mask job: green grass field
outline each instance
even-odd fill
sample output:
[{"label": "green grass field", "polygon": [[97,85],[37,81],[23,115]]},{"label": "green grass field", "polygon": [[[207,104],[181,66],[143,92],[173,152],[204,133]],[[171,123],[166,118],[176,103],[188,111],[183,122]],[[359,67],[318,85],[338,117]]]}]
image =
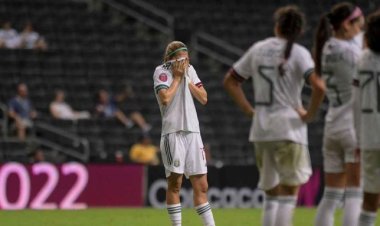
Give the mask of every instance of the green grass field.
[{"label": "green grass field", "polygon": [[[167,216],[166,210],[161,210],[145,208],[143,209],[94,209],[75,211],[66,211],[62,210],[46,211],[27,210],[21,211],[0,211],[0,225],[3,226],[151,226],[170,226]],[[260,226],[260,217],[261,211],[258,209],[215,209],[213,210],[217,226]],[[312,226],[315,213],[315,209],[310,209],[300,208],[296,210],[294,226]],[[201,223],[194,210],[190,209],[183,209],[183,226],[201,226]],[[337,220],[335,225],[340,225],[342,214],[339,210],[336,215]],[[375,226],[380,226],[379,218]]]}]

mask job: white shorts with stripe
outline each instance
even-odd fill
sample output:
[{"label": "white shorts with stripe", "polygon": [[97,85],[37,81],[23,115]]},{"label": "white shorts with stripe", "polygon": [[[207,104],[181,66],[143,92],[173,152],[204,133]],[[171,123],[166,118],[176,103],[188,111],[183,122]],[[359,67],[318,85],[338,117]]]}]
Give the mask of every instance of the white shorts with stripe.
[{"label": "white shorts with stripe", "polygon": [[306,183],[309,179],[312,173],[309,152],[306,145],[295,143],[291,141],[272,141],[270,142],[255,142],[256,164],[259,170],[260,175],[258,187],[264,190],[269,190],[279,185],[297,186]]},{"label": "white shorts with stripe", "polygon": [[359,158],[355,156],[355,152],[357,145],[355,133],[354,129],[349,129],[351,130],[346,130],[342,131],[329,135],[325,135],[323,141],[323,153],[324,171],[328,173],[339,173],[344,172],[345,168],[345,163],[355,163],[359,162]]},{"label": "white shorts with stripe", "polygon": [[363,177],[364,187],[363,185],[363,190],[368,193],[380,194],[380,150],[363,150],[361,154],[362,158]]},{"label": "white shorts with stripe", "polygon": [[167,134],[161,137],[160,148],[163,161],[165,168],[166,177],[169,177],[171,172],[179,174],[184,174],[188,178],[189,176],[196,175],[207,174],[207,165],[204,150],[204,146],[201,137],[200,133],[187,132],[183,131],[179,131],[179,132]]}]

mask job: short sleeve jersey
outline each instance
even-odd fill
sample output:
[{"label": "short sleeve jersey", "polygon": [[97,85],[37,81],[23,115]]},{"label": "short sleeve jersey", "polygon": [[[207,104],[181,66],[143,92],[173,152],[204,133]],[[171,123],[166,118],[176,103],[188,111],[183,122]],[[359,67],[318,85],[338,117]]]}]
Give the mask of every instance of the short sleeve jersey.
[{"label": "short sleeve jersey", "polygon": [[252,78],[252,83],[254,92],[255,108],[255,114],[250,132],[250,141],[258,142],[263,141],[268,141],[289,140],[298,143],[307,144],[307,129],[306,125],[300,118],[295,109],[302,106],[301,97],[301,93],[304,82],[313,73],[314,63],[310,54],[305,48],[297,44],[293,45],[289,59],[283,64],[284,74],[280,75],[279,66],[283,59],[286,40],[276,37],[272,37],[256,43],[233,65],[234,75],[236,79],[241,80]]},{"label": "short sleeve jersey", "polygon": [[155,93],[159,106],[162,118],[162,135],[164,135],[180,131],[195,132],[200,133],[199,123],[195,106],[193,98],[189,88],[188,83],[191,82],[197,86],[201,88],[202,83],[197,74],[193,66],[190,65],[187,71],[186,75],[179,86],[178,89],[170,103],[166,106],[162,105],[158,93],[162,89],[168,89],[173,81],[173,76],[170,65],[164,64],[156,67],[153,77],[154,83],[154,89]]},{"label": "short sleeve jersey", "polygon": [[379,137],[380,129],[380,55],[378,52],[377,54],[370,50],[366,48],[361,56],[358,62],[358,72],[355,76],[355,80],[354,84],[360,88],[360,109],[359,113],[360,121],[360,131],[358,131],[360,139],[360,148],[364,150],[380,150],[380,141]]},{"label": "short sleeve jersey", "polygon": [[327,91],[327,97],[329,101],[329,108],[325,122],[325,134],[328,136],[340,131],[353,128],[353,109],[352,86],[353,77],[356,71],[357,62],[361,51],[361,47],[355,39],[349,41],[341,40],[334,38],[330,38],[326,43],[323,50],[322,61],[322,76],[326,83]]}]

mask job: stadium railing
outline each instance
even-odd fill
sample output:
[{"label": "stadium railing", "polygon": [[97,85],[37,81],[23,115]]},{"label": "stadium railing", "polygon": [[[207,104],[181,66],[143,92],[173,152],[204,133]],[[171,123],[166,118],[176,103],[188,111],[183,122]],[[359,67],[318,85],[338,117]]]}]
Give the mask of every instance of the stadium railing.
[{"label": "stadium railing", "polygon": [[196,52],[202,53],[226,65],[231,66],[245,51],[232,45],[212,35],[208,34],[204,32],[196,32],[192,37],[192,46]]},{"label": "stadium railing", "polygon": [[132,17],[154,29],[159,31],[167,35],[170,39],[174,39],[174,17],[164,11],[163,11],[148,3],[139,0],[135,0],[123,1],[123,5],[117,2],[112,0],[99,0],[104,4],[131,17]]},{"label": "stadium railing", "polygon": [[[31,140],[38,144],[46,146],[57,151],[61,152],[66,155],[77,159],[83,162],[88,162],[90,154],[89,141],[86,139],[78,136],[74,134],[68,133],[67,131],[60,129],[56,127],[43,122],[36,122],[34,126],[35,133],[38,134]],[[42,136],[45,138],[39,138],[38,135],[42,133],[46,134],[46,136]],[[62,141],[60,142],[54,142],[56,139]],[[44,137],[52,137],[52,139],[47,139]],[[62,142],[63,138],[66,142]],[[68,147],[62,145],[66,144]]]}]

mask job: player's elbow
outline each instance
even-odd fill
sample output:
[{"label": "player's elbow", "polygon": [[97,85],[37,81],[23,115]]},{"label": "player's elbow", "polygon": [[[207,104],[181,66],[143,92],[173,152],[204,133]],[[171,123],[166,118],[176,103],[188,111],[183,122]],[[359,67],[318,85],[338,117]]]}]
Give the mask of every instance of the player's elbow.
[{"label": "player's elbow", "polygon": [[326,92],[326,86],[324,80],[318,76],[316,76],[315,74],[310,77],[310,81],[313,91],[321,95],[324,95]]},{"label": "player's elbow", "polygon": [[232,90],[236,87],[240,85],[238,83],[231,75],[229,71],[225,76],[224,80],[223,81],[223,85],[224,89],[228,91]]},{"label": "player's elbow", "polygon": [[326,87],[324,82],[323,81],[319,81],[321,82],[318,82],[314,84],[313,85],[313,90],[320,95],[325,95],[326,91]]},{"label": "player's elbow", "polygon": [[223,82],[223,86],[227,91],[229,89],[230,85],[231,81],[230,83],[229,77],[230,77],[228,73],[227,73],[224,78]]},{"label": "player's elbow", "polygon": [[169,95],[165,92],[160,92],[159,95],[160,103],[164,106],[170,105],[169,104],[171,100]]},{"label": "player's elbow", "polygon": [[169,98],[163,98],[162,100],[161,98],[161,103],[164,107],[165,106],[169,105],[170,101],[169,102]]},{"label": "player's elbow", "polygon": [[205,97],[201,98],[200,102],[202,105],[206,105],[208,101],[208,99],[206,95]]}]

